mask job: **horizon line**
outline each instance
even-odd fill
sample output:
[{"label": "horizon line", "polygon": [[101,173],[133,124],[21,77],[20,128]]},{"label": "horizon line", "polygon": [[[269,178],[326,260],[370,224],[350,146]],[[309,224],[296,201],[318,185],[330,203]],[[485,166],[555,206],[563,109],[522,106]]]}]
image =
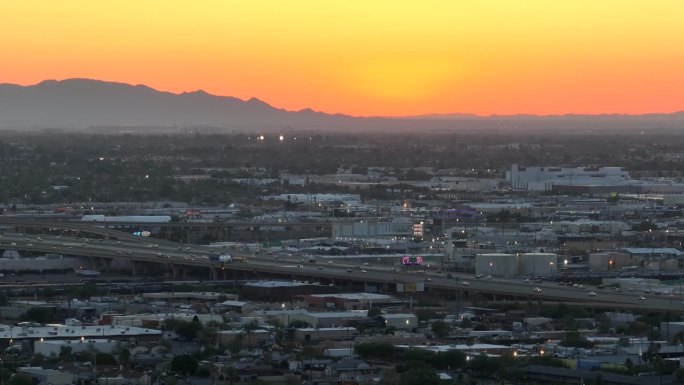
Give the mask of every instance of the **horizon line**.
[{"label": "horizon line", "polygon": [[487,119],[488,118],[506,118],[523,117],[546,118],[579,117],[641,117],[651,115],[674,115],[680,113],[684,113],[684,107],[678,110],[666,112],[661,111],[657,112],[648,112],[636,114],[632,113],[617,112],[585,113],[569,112],[553,114],[544,114],[526,113],[522,112],[513,114],[481,114],[465,112],[429,112],[421,114],[411,115],[356,115],[340,112],[331,112],[320,110],[316,110],[309,107],[296,110],[289,110],[275,105],[265,100],[255,96],[245,99],[230,95],[221,95],[208,92],[200,88],[190,91],[183,91],[177,92],[165,90],[142,83],[134,84],[121,81],[99,79],[83,77],[71,77],[59,79],[44,79],[32,84],[26,84],[5,82],[1,82],[0,85],[6,85],[22,87],[34,87],[47,82],[56,82],[61,83],[76,80],[123,85],[131,87],[144,87],[156,92],[169,94],[179,96],[186,94],[201,93],[214,97],[223,98],[231,98],[239,100],[243,102],[258,101],[266,104],[272,108],[288,112],[305,112],[309,111],[332,116],[343,116],[352,118],[369,119],[417,119],[426,118],[430,119],[469,118]]}]

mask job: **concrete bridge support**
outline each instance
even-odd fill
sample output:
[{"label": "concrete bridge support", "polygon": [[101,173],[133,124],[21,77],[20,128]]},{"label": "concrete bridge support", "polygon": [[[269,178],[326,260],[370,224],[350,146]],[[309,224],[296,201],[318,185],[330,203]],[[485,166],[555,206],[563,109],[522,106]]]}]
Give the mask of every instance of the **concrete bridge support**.
[{"label": "concrete bridge support", "polygon": [[185,279],[187,276],[187,267],[180,265],[171,263],[170,266],[172,274],[172,278],[175,279]]}]

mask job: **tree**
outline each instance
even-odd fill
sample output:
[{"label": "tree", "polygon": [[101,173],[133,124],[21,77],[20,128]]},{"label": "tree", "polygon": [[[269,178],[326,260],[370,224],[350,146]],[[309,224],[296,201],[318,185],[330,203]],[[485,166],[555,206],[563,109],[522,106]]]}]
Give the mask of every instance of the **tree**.
[{"label": "tree", "polygon": [[118,365],[118,363],[116,359],[112,354],[106,353],[96,353],[95,358],[95,362],[99,365],[104,365],[113,366]]},{"label": "tree", "polygon": [[659,371],[661,368],[663,359],[660,354],[661,345],[658,343],[651,342],[646,352],[642,353],[642,358],[652,366],[654,370]]},{"label": "tree", "polygon": [[453,369],[460,368],[464,367],[467,361],[466,356],[463,352],[455,350],[451,350],[444,352],[440,352],[431,357],[430,362],[436,369],[441,370]]},{"label": "tree", "polygon": [[394,347],[391,343],[375,342],[367,342],[363,343],[359,343],[354,346],[355,353],[360,357],[365,360],[370,359],[376,359],[388,361],[393,359],[394,353]]},{"label": "tree", "polygon": [[30,365],[34,367],[42,367],[43,364],[45,360],[45,356],[39,353],[35,353],[31,358]]},{"label": "tree", "polygon": [[175,331],[178,335],[180,337],[186,340],[192,340],[196,338],[199,332],[199,331],[203,329],[203,325],[198,321],[178,321],[175,326]]},{"label": "tree", "polygon": [[678,382],[684,382],[684,368],[679,368],[675,370],[674,375]]},{"label": "tree", "polygon": [[75,294],[80,299],[88,299],[99,294],[99,290],[98,286],[94,283],[85,283],[79,288]]},{"label": "tree", "polygon": [[43,324],[52,321],[54,316],[54,310],[50,308],[42,307],[33,307],[28,309],[22,318],[27,321],[39,323]]},{"label": "tree", "polygon": [[414,367],[408,370],[401,373],[400,379],[398,383],[400,385],[439,385],[440,381],[439,377],[434,369],[426,365],[419,365],[421,366]]},{"label": "tree", "polygon": [[497,370],[497,366],[495,360],[489,357],[484,354],[479,354],[473,358],[470,362],[470,369],[475,372],[482,376],[486,373],[493,373]]},{"label": "tree", "polygon": [[598,329],[600,333],[607,333],[610,331],[611,323],[610,319],[605,313],[601,313],[595,317],[595,319],[599,324]]},{"label": "tree", "polygon": [[228,383],[228,384],[232,385],[238,382],[239,378],[237,370],[231,366],[225,370],[225,379]]},{"label": "tree", "polygon": [[12,374],[9,380],[9,385],[33,385],[33,381],[32,377],[26,374],[21,373]]},{"label": "tree", "polygon": [[370,317],[376,317],[381,315],[381,309],[377,307],[373,308],[368,309],[367,316]]},{"label": "tree", "polygon": [[131,352],[128,348],[124,348],[120,350],[119,355],[119,361],[121,365],[126,366],[129,364],[131,356]]},{"label": "tree", "polygon": [[594,345],[589,341],[585,339],[579,332],[575,331],[570,331],[565,334],[560,343],[561,346],[568,347],[590,348]]},{"label": "tree", "polygon": [[445,321],[439,320],[437,320],[432,322],[431,326],[431,330],[433,334],[439,338],[443,338],[447,337],[450,333],[451,332],[451,328]]},{"label": "tree", "polygon": [[194,374],[198,367],[198,361],[191,356],[187,354],[183,354],[174,357],[171,362],[171,370],[178,373],[185,375],[189,375]]},{"label": "tree", "polygon": [[62,361],[67,362],[71,362],[74,360],[72,352],[72,348],[68,346],[61,346],[60,348],[60,352],[58,356],[58,358]]},{"label": "tree", "polygon": [[418,309],[414,312],[419,321],[426,321],[435,318],[436,314],[437,313],[433,310],[428,308],[420,308],[422,309]]}]

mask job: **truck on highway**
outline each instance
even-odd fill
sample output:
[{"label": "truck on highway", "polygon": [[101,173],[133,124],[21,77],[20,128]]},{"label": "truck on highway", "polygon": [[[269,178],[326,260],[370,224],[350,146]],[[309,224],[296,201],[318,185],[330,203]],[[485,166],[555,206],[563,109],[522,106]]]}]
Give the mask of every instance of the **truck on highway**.
[{"label": "truck on highway", "polygon": [[215,256],[215,255],[210,257],[210,259],[216,262],[222,263],[226,263],[239,262],[244,263],[248,262],[246,257],[237,256],[233,256],[229,254],[221,254],[223,255]]},{"label": "truck on highway", "polygon": [[84,276],[98,276],[102,274],[98,271],[85,269],[80,269],[78,270],[77,270],[76,274]]}]

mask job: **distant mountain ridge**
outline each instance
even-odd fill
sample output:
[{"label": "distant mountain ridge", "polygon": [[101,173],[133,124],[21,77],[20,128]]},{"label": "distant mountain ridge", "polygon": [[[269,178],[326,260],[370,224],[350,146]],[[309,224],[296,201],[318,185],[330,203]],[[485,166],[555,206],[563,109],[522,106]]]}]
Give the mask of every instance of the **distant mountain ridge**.
[{"label": "distant mountain ridge", "polygon": [[30,129],[39,128],[84,129],[92,127],[211,127],[238,132],[259,130],[265,132],[281,130],[287,127],[298,129],[353,130],[361,129],[392,130],[511,129],[523,124],[528,128],[568,129],[579,128],[654,128],[677,129],[684,128],[684,112],[669,114],[625,115],[494,116],[486,117],[464,114],[435,114],[411,117],[390,118],[376,117],[355,117],[339,114],[328,114],[307,109],[292,111],[277,108],[256,98],[244,100],[228,96],[215,96],[201,90],[177,94],[159,91],[144,85],[135,85],[86,79],[69,79],[58,81],[50,79],[29,87],[12,84],[0,84],[0,129]]}]

